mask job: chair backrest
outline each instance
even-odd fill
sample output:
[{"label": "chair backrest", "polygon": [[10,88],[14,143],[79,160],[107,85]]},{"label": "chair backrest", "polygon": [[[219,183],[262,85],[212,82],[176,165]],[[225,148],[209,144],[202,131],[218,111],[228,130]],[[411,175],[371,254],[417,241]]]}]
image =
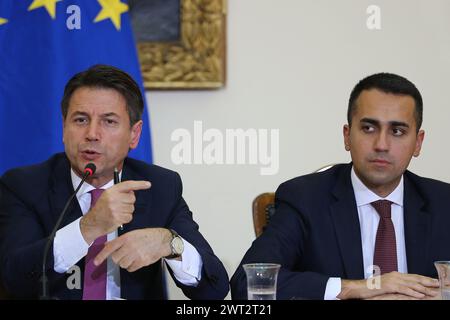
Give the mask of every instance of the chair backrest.
[{"label": "chair backrest", "polygon": [[253,209],[253,221],[256,238],[261,235],[270,219],[275,212],[274,199],[275,201],[275,193],[271,192],[272,193],[265,193],[261,194],[254,199],[252,207]]},{"label": "chair backrest", "polygon": [[[256,237],[260,236],[269,222],[271,218],[275,213],[275,192],[267,192],[259,195],[253,200],[252,209],[253,221],[254,229]],[[321,172],[326,170],[334,166],[336,164],[329,164],[318,169],[314,172]]]}]

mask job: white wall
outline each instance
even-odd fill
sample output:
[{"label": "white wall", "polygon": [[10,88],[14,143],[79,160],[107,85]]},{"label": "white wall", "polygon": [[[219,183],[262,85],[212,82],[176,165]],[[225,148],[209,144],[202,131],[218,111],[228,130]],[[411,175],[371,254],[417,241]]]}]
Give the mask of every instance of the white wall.
[{"label": "white wall", "polygon": [[[349,93],[358,80],[369,74],[382,71],[398,73],[407,77],[417,85],[424,98],[424,127],[426,134],[422,155],[409,166],[416,173],[450,182],[450,172],[447,168],[450,160],[448,125],[450,114],[448,102],[450,71],[450,2],[446,0],[377,0],[228,0],[228,79],[226,88],[216,91],[161,91],[147,93],[150,111],[155,163],[180,172],[184,183],[184,195],[203,234],[208,240],[231,276],[254,237],[251,215],[251,202],[258,193],[274,190],[283,181],[292,177],[308,173],[329,162],[349,162],[349,154],[344,151],[341,132],[344,123]],[[194,120],[202,120],[204,128],[217,128],[223,131],[228,128],[280,128],[280,171],[274,176],[261,176],[257,165],[214,166],[198,165],[174,165],[171,160],[171,150],[175,143],[170,140],[171,133],[178,128],[186,128],[192,131]],[[371,31],[366,28],[367,8],[371,3],[381,7],[381,31]],[[171,298],[180,299],[185,296],[173,286],[170,290]]]}]

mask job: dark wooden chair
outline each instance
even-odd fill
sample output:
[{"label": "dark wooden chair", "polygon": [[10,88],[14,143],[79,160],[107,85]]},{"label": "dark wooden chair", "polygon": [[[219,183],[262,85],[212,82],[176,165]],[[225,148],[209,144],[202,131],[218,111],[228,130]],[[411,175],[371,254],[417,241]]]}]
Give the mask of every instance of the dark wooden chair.
[{"label": "dark wooden chair", "polygon": [[[275,193],[271,192],[267,192],[259,195],[253,200],[252,209],[253,221],[254,229],[256,237],[260,236],[269,222],[271,218],[275,213]],[[314,172],[321,172],[326,170],[330,168],[336,164],[332,164],[321,167]]]},{"label": "dark wooden chair", "polygon": [[270,219],[275,212],[274,199],[275,201],[275,193],[271,192],[269,193],[265,193],[261,194],[254,199],[252,207],[253,209],[253,221],[256,238],[261,235]]}]

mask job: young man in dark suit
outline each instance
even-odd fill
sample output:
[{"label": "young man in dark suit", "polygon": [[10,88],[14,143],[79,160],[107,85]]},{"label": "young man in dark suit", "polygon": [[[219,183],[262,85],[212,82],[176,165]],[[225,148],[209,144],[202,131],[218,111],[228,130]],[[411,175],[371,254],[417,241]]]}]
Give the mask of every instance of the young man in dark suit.
[{"label": "young man in dark suit", "polygon": [[[0,180],[2,198],[0,204],[0,265],[3,284],[11,296],[19,298],[35,298],[39,297],[42,259],[45,244],[66,202],[80,181],[87,163],[95,163],[96,172],[87,179],[69,208],[61,227],[57,232],[49,252],[46,268],[51,296],[62,299],[164,299],[164,287],[161,261],[165,262],[176,283],[190,299],[223,299],[228,291],[228,276],[223,266],[201,234],[182,195],[182,184],[178,173],[126,157],[129,151],[138,145],[142,127],[143,100],[139,87],[129,75],[114,67],[98,65],[76,75],[67,83],[62,101],[64,153],[54,155],[46,162],[33,166],[9,170]],[[122,182],[112,180],[116,167]]]},{"label": "young man in dark suit", "polygon": [[424,299],[437,298],[438,284],[434,261],[450,259],[450,231],[450,184],[420,177],[406,170],[412,157],[419,156],[425,132],[421,129],[423,104],[421,95],[413,83],[400,76],[381,72],[361,80],[352,91],[348,107],[348,122],[343,129],[345,149],[351,153],[352,163],[335,166],[326,171],[295,178],[280,185],[276,193],[276,212],[263,234],[254,241],[231,280],[232,298],[237,299],[247,299],[246,278],[241,264],[257,262],[268,262],[281,264],[278,280],[277,299]]}]

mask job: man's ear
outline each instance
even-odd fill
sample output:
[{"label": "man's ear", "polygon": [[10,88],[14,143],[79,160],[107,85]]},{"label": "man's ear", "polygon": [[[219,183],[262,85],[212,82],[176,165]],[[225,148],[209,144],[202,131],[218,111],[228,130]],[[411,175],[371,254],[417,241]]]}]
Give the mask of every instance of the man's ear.
[{"label": "man's ear", "polygon": [[144,121],[140,120],[134,124],[131,129],[131,132],[130,149],[135,149],[138,145],[142,131],[143,122]]},{"label": "man's ear", "polygon": [[63,115],[62,120],[62,130],[63,134],[62,139],[64,145],[65,143],[65,119]]},{"label": "man's ear", "polygon": [[350,151],[350,131],[351,129],[349,124],[347,124],[343,126],[343,130],[344,142],[345,149],[346,151]]},{"label": "man's ear", "polygon": [[417,135],[415,149],[413,155],[414,157],[418,157],[420,154],[421,149],[425,134],[424,130],[419,130],[418,134]]}]

